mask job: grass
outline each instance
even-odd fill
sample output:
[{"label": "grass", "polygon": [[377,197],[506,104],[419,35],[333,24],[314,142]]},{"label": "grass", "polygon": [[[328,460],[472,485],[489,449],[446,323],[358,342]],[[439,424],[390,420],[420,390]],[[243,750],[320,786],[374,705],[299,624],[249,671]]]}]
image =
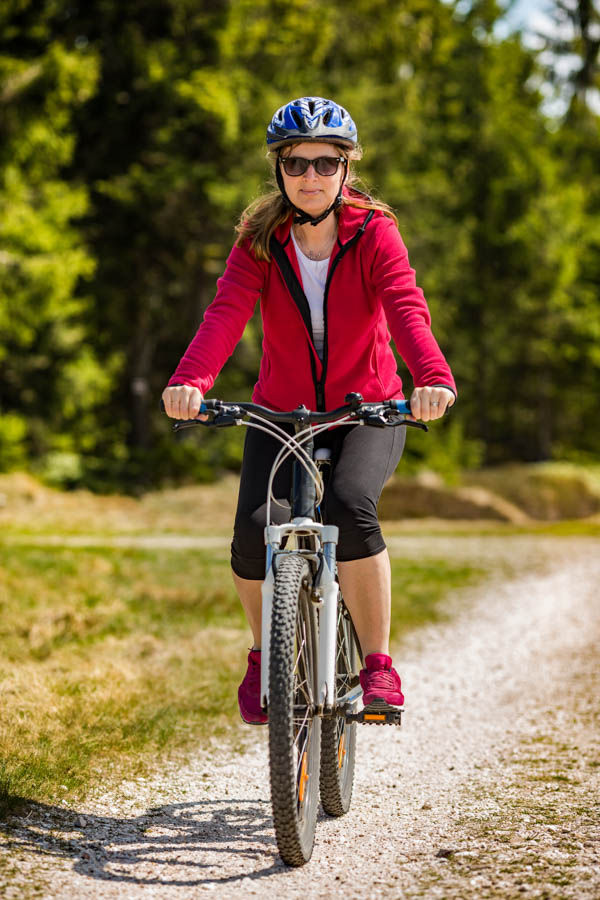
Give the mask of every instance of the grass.
[{"label": "grass", "polygon": [[205,485],[191,485],[180,488],[147,493],[140,498],[118,495],[96,495],[84,490],[64,492],[46,486],[27,473],[0,474],[0,530],[6,534],[30,536],[37,535],[71,535],[92,533],[96,535],[133,535],[151,532],[193,534],[229,533],[236,508],[238,478],[229,475],[217,484]]},{"label": "grass", "polygon": [[[202,743],[216,734],[231,733],[237,718],[236,688],[243,673],[249,634],[230,579],[228,551],[131,550],[110,548],[51,548],[22,544],[0,547],[0,807],[8,808],[20,798],[51,802],[75,798],[103,779],[139,774],[154,764],[161,754]],[[443,616],[442,603],[448,591],[481,577],[482,571],[436,559],[396,566],[394,586],[393,635],[397,640],[406,630]]]},{"label": "grass", "polygon": [[[218,551],[144,550],[101,546],[103,536],[168,535],[229,535],[235,504],[236,478],[214,485],[189,487],[147,495],[140,499],[116,496],[102,497],[83,492],[63,493],[45,487],[26,474],[0,475],[0,528],[9,544],[0,547],[0,808],[23,798],[53,802],[79,796],[97,782],[142,773],[167,753],[201,745],[217,734],[243,739],[233,725],[238,722],[236,688],[242,675],[249,634],[230,578],[227,539]],[[485,576],[482,568],[430,557],[413,562],[404,557],[393,566],[392,640],[399,642],[410,630],[445,617],[445,596]],[[526,528],[499,522],[448,523],[438,520],[386,523],[385,534],[503,535],[533,533],[560,536],[600,535],[599,519],[539,524]],[[43,546],[43,538],[93,534],[96,547]]]},{"label": "grass", "polygon": [[392,566],[392,598],[391,642],[396,644],[410,629],[446,619],[448,614],[443,602],[451,591],[458,590],[483,578],[487,572],[482,568],[435,559],[411,562],[405,559]]}]

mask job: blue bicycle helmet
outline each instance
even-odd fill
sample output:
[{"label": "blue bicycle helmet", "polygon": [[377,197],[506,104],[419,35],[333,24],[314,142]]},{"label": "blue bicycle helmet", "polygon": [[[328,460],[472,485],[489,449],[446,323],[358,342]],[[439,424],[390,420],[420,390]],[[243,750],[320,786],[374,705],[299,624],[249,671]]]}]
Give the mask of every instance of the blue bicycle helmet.
[{"label": "blue bicycle helmet", "polygon": [[267,144],[270,149],[275,149],[290,143],[300,141],[314,141],[335,143],[353,148],[357,143],[357,129],[352,119],[346,110],[333,101],[319,97],[304,97],[292,101],[278,109],[267,129]]},{"label": "blue bicycle helmet", "polygon": [[[267,144],[270,150],[278,150],[289,144],[309,141],[333,143],[351,149],[357,145],[357,129],[348,112],[333,101],[318,97],[304,97],[292,101],[278,109],[267,129]],[[333,204],[316,218],[292,204],[287,194],[281,173],[278,159],[276,169],[277,184],[286,202],[295,211],[294,224],[308,223],[315,226],[341,205],[343,185],[348,171],[348,161],[344,161],[344,176],[341,181],[338,194]]]}]

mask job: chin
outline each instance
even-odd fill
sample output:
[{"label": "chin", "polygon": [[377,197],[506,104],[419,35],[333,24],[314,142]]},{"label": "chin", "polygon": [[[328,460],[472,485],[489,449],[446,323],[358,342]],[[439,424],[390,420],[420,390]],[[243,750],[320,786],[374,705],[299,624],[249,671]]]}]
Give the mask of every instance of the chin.
[{"label": "chin", "polygon": [[327,209],[328,205],[324,205],[321,201],[318,205],[313,203],[307,202],[304,200],[295,203],[296,206],[303,211],[311,215],[315,216],[319,215]]}]

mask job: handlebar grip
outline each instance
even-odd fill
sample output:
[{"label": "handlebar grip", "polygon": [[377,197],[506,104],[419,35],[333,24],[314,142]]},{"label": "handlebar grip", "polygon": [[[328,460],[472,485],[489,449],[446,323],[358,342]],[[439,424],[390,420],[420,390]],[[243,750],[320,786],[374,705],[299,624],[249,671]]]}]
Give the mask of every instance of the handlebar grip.
[{"label": "handlebar grip", "polygon": [[[219,402],[214,400],[212,401],[202,401],[198,415],[205,414],[211,410],[214,411],[216,408],[215,404]],[[164,402],[161,397],[160,404],[160,408],[161,412],[165,413],[165,406]]]},{"label": "handlebar grip", "polygon": [[394,404],[393,408],[395,408],[399,413],[407,415],[411,413],[410,402],[407,400],[394,400],[390,403]]}]

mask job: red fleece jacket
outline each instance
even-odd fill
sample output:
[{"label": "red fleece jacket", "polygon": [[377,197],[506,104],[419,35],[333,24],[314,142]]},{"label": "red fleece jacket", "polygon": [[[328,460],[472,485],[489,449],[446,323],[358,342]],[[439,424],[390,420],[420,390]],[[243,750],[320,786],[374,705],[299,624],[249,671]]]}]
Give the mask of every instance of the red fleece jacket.
[{"label": "red fleece jacket", "polygon": [[[253,401],[276,410],[290,410],[302,403],[311,409],[332,409],[343,404],[346,393],[356,391],[369,401],[403,397],[402,384],[390,344],[390,333],[417,386],[444,385],[457,392],[451,371],[431,331],[430,314],[422,290],[416,286],[414,270],[410,267],[407,252],[393,220],[376,211],[358,238],[348,246],[366,220],[368,211],[343,205],[340,215],[338,239],[330,260],[324,303],[325,343],[323,363],[316,354],[310,331],[274,259],[269,262],[257,260],[248,245],[232,248],[223,276],[218,280],[216,297],[207,309],[203,321],[168,384],[196,385],[204,395],[210,388],[241,337],[260,296],[264,336],[260,372],[253,394]],[[290,233],[292,217],[275,232],[301,283],[301,274]]]}]

